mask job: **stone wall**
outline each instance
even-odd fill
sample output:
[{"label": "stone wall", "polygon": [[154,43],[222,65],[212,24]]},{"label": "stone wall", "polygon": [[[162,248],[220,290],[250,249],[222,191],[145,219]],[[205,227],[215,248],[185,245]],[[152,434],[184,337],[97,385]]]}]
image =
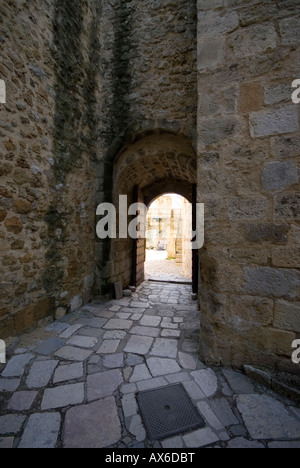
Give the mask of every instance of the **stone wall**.
[{"label": "stone wall", "polygon": [[1,4],[1,51],[0,78],[6,82],[7,104],[0,104],[0,178],[0,236],[1,240],[0,329],[1,339],[15,333],[21,333],[37,321],[49,315],[61,315],[90,298],[94,269],[94,214],[95,170],[92,165],[95,158],[93,129],[94,96],[97,85],[93,82],[94,52],[94,22],[98,12],[85,1],[44,1],[3,0]]},{"label": "stone wall", "polygon": [[248,362],[297,373],[297,366],[291,363],[291,346],[294,339],[300,336],[300,295],[299,218],[300,214],[299,169],[300,143],[299,107],[291,102],[292,82],[299,76],[300,6],[298,1],[248,1],[198,0],[198,201],[206,204],[206,241],[201,253],[201,338],[202,356],[210,363],[240,366]]}]

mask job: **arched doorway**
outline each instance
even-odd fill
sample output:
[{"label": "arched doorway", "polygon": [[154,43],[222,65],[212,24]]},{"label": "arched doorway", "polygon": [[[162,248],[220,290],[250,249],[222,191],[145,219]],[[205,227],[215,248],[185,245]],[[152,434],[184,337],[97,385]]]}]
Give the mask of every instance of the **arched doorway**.
[{"label": "arched doorway", "polygon": [[155,199],[149,206],[147,211],[146,234],[146,250],[145,273],[145,279],[149,281],[179,283],[191,284],[192,274],[192,245],[191,241],[192,223],[192,205],[184,197],[174,194],[165,194]]},{"label": "arched doorway", "polygon": [[[134,142],[125,145],[118,154],[114,162],[113,183],[114,204],[118,207],[119,195],[127,195],[128,205],[135,203],[142,203],[148,206],[156,198],[166,193],[175,193],[182,196],[191,203],[196,204],[196,190],[197,168],[196,154],[189,139],[181,135],[177,135],[157,130],[150,134],[136,138]],[[138,285],[144,280],[145,238],[140,238],[133,241],[129,238],[123,239],[118,238],[112,241],[111,255],[113,270],[112,282],[122,282],[123,287],[130,285]],[[193,290],[197,292],[198,282],[198,256],[193,254]]]}]

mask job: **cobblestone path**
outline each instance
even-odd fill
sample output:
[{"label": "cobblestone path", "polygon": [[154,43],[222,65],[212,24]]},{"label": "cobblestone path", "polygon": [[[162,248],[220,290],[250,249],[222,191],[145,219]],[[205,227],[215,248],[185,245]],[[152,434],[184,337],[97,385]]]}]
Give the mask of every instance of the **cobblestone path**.
[{"label": "cobblestone path", "polygon": [[[251,381],[241,373],[226,369],[206,367],[197,357],[199,326],[199,313],[196,302],[191,300],[191,290],[190,286],[151,283],[145,282],[132,297],[106,303],[96,301],[61,319],[24,335],[10,345],[7,365],[0,366],[0,448],[109,447],[197,448],[202,447],[255,448],[300,447],[300,411],[293,403],[278,396],[262,386]],[[136,393],[142,390],[163,387],[180,381],[205,420],[206,427],[163,440],[154,442],[148,439],[136,401]]]}]

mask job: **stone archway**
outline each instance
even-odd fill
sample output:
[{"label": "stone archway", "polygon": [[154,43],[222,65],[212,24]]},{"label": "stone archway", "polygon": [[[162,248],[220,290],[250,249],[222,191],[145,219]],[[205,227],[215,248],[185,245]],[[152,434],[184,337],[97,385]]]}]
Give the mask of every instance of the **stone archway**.
[{"label": "stone archway", "polygon": [[[150,134],[138,138],[130,144],[124,146],[118,154],[115,160],[113,177],[114,195],[114,203],[118,206],[119,195],[127,195],[129,205],[133,202],[144,202],[147,206],[157,197],[167,192],[174,193],[181,195],[191,202],[193,201],[193,187],[195,187],[197,176],[197,162],[195,152],[188,138],[161,131],[156,131]],[[135,243],[130,239],[116,239],[112,244],[111,254],[113,275],[112,282],[122,282],[123,287],[133,284],[138,285],[144,280],[144,262],[145,242],[142,238]],[[193,269],[198,270],[198,266]]]}]

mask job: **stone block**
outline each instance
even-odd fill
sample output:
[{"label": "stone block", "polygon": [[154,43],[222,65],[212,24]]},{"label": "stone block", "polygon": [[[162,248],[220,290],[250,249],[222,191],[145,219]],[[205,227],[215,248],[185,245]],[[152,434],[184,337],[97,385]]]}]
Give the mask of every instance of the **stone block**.
[{"label": "stone block", "polygon": [[55,353],[55,355],[61,358],[72,361],[84,361],[92,354],[92,350],[86,350],[70,346],[65,346]]},{"label": "stone block", "polygon": [[146,336],[156,338],[158,337],[160,330],[156,328],[148,326],[147,327],[137,326],[138,327],[133,327],[130,332],[130,333],[135,335]]},{"label": "stone block", "polygon": [[8,409],[21,412],[22,411],[26,411],[30,409],[37,395],[37,392],[33,391],[29,392],[23,391],[19,391],[21,392],[15,392],[11,398],[9,402],[7,407]]},{"label": "stone block", "polygon": [[92,449],[109,447],[117,443],[121,437],[121,426],[114,396],[83,406],[71,408],[66,414],[64,430],[64,448],[88,448]]},{"label": "stone block", "polygon": [[0,392],[15,392],[20,385],[21,381],[21,379],[7,379],[1,378],[0,381]]},{"label": "stone block", "polygon": [[280,194],[275,196],[275,214],[276,218],[282,218],[285,220],[295,219],[298,220],[300,219],[300,193],[286,193],[284,194]]},{"label": "stone block", "polygon": [[227,401],[224,397],[220,399],[216,399],[210,402],[212,409],[214,413],[224,426],[226,427],[239,424],[239,421],[234,414]]},{"label": "stone block", "polygon": [[97,352],[99,354],[111,354],[116,353],[117,350],[120,344],[120,341],[118,340],[104,340],[101,345]]},{"label": "stone block", "polygon": [[49,382],[54,371],[58,364],[58,360],[51,360],[49,361],[37,361],[32,364],[29,374],[26,380],[26,384],[28,388],[39,388],[47,386]]},{"label": "stone block", "polygon": [[103,364],[105,368],[111,369],[120,368],[124,366],[124,357],[123,353],[119,353],[117,354],[112,354],[104,356],[103,360]]},{"label": "stone block", "polygon": [[291,84],[290,83],[288,84],[281,84],[274,86],[269,86],[265,87],[264,94],[264,99],[266,104],[271,105],[277,104],[283,101],[290,101],[292,92],[291,88]]},{"label": "stone block", "polygon": [[132,419],[130,424],[129,425],[129,431],[135,438],[138,442],[143,442],[146,438],[146,432],[142,423],[141,417],[139,415],[135,415]]},{"label": "stone block", "polygon": [[171,359],[154,358],[150,358],[147,360],[147,364],[153,377],[163,376],[165,375],[177,373],[181,371],[181,370],[179,366],[176,361]]},{"label": "stone block", "polygon": [[133,383],[146,380],[151,379],[151,376],[146,365],[145,364],[141,364],[136,366],[132,375],[130,379],[130,383]]},{"label": "stone block", "polygon": [[28,363],[33,359],[34,355],[30,353],[26,353],[26,354],[19,355],[9,359],[5,368],[2,373],[3,378],[4,377],[22,377],[25,371],[25,369]]},{"label": "stone block", "polygon": [[228,49],[227,53],[230,60],[243,59],[250,57],[263,55],[267,51],[271,51],[277,48],[278,39],[275,27],[271,24],[255,24],[246,28],[242,28],[231,34],[228,38],[227,45]]},{"label": "stone block", "polygon": [[46,356],[51,354],[55,352],[65,344],[65,340],[60,338],[50,338],[35,348],[35,352]]},{"label": "stone block", "polygon": [[210,369],[202,369],[204,370],[195,371],[191,373],[192,376],[203,392],[207,397],[209,397],[213,396],[216,392],[218,388],[218,381],[215,373]]},{"label": "stone block", "polygon": [[295,16],[295,17],[290,18],[286,18],[280,21],[279,24],[281,39],[282,45],[289,46],[299,45],[300,43],[300,19]]},{"label": "stone block", "polygon": [[222,15],[206,11],[198,14],[198,27],[199,37],[205,36],[206,37],[216,38],[218,36],[226,34],[231,32],[235,30],[239,25],[239,19],[238,14],[234,11],[227,13],[229,14]]},{"label": "stone block", "polygon": [[110,319],[103,328],[107,330],[127,330],[131,328],[133,324],[134,323],[130,320],[116,319]]},{"label": "stone block", "polygon": [[0,435],[4,435],[15,434],[19,433],[26,418],[26,417],[22,415],[12,414],[6,414],[8,415],[0,416]]},{"label": "stone block", "polygon": [[76,324],[78,325],[73,325],[69,327],[65,330],[63,332],[60,336],[60,338],[68,339],[69,338],[76,332],[83,327],[82,326],[81,324],[80,324]]},{"label": "stone block", "polygon": [[288,231],[289,229],[287,225],[283,224],[261,223],[252,223],[245,225],[245,237],[248,242],[256,243],[269,242],[273,244],[286,244],[288,240]]},{"label": "stone block", "polygon": [[234,136],[241,128],[241,121],[236,117],[229,116],[227,117],[222,117],[211,119],[207,119],[207,117],[203,120],[199,120],[198,125],[198,133],[199,143],[203,145],[211,145],[219,143],[222,141]]},{"label": "stone block", "polygon": [[275,306],[274,327],[279,329],[284,330],[292,331],[296,333],[300,333],[300,303],[298,302],[294,303],[285,301],[276,301]]},{"label": "stone block", "polygon": [[262,175],[262,183],[263,189],[268,191],[275,190],[282,190],[286,189],[295,184],[299,183],[299,173],[298,168],[296,164],[290,161],[284,162],[278,162],[266,163],[263,168]]},{"label": "stone block", "polygon": [[69,345],[75,346],[83,348],[90,349],[94,348],[95,346],[98,342],[97,338],[94,337],[82,336],[77,335],[70,338],[70,340],[66,343]]},{"label": "stone block", "polygon": [[277,267],[290,268],[299,268],[300,262],[300,248],[294,247],[296,248],[278,248],[272,249],[272,262],[273,266]]},{"label": "stone block", "polygon": [[148,390],[160,388],[168,385],[168,383],[164,377],[159,377],[155,378],[151,378],[151,379],[146,381],[142,381],[138,382],[137,386],[139,391],[143,391]]},{"label": "stone block", "polygon": [[195,357],[190,354],[179,352],[178,356],[179,358],[179,362],[183,369],[195,370],[197,366],[197,361]]},{"label": "stone block", "polygon": [[233,449],[255,449],[259,448],[261,449],[265,448],[263,445],[258,442],[254,441],[250,441],[242,437],[241,437],[231,440],[228,444],[228,448]]},{"label": "stone block", "polygon": [[71,380],[79,379],[83,377],[83,364],[81,363],[73,363],[75,364],[65,365],[61,366],[57,368],[54,375],[53,382],[54,384],[66,381]]},{"label": "stone block", "polygon": [[230,220],[257,219],[265,218],[267,214],[267,202],[265,199],[261,198],[244,199],[240,198],[233,198],[228,201],[228,206],[229,216]]},{"label": "stone block", "polygon": [[124,349],[125,352],[140,355],[146,355],[149,351],[152,345],[153,341],[153,339],[149,337],[146,337],[134,335],[132,336],[131,336],[125,348]]},{"label": "stone block", "polygon": [[177,356],[178,348],[178,344],[177,340],[166,339],[162,339],[158,338],[160,339],[156,339],[151,352],[150,355],[153,356],[157,356],[171,358],[176,358]]},{"label": "stone block", "polygon": [[82,403],[84,399],[84,383],[78,383],[76,384],[72,384],[51,388],[46,389],[44,393],[43,399],[41,404],[41,408],[43,411],[51,409],[58,408],[66,407],[70,405],[74,405]]},{"label": "stone block", "polygon": [[237,404],[238,408],[241,413],[246,426],[252,438],[257,440],[270,439],[288,440],[299,439],[300,431],[300,421],[290,416],[283,404],[271,397],[264,395],[239,395],[237,399]]},{"label": "stone block", "polygon": [[206,401],[202,401],[197,404],[197,406],[199,411],[202,417],[205,419],[206,423],[213,427],[215,430],[220,431],[224,429],[224,426]]},{"label": "stone block", "polygon": [[87,379],[87,395],[88,401],[91,401],[103,398],[108,396],[112,396],[113,394],[123,382],[123,378],[121,372],[118,370],[113,370],[109,371],[96,374],[90,375]]},{"label": "stone block", "polygon": [[44,413],[42,414],[35,414],[31,415],[25,429],[18,447],[22,449],[35,448],[41,449],[52,448],[56,447],[57,440],[59,433],[60,427],[61,417],[59,413]]},{"label": "stone block", "polygon": [[280,134],[286,134],[293,133],[297,132],[300,128],[299,121],[299,115],[298,111],[297,106],[286,106],[279,109],[273,109],[269,111],[263,111],[251,113],[249,121],[250,123],[250,131],[252,138],[256,138],[270,136]]},{"label": "stone block", "polygon": [[299,287],[300,285],[300,272],[292,269],[279,269],[267,267],[262,267],[252,268],[244,268],[245,282],[244,291],[248,293],[266,296],[272,296],[275,298],[285,298],[294,300],[300,297]]},{"label": "stone block", "polygon": [[261,110],[263,103],[263,94],[261,82],[250,82],[246,83],[242,83],[240,86],[240,97],[239,106],[240,112],[248,114],[252,112]]},{"label": "stone block", "polygon": [[197,401],[198,400],[205,399],[206,397],[205,395],[196,382],[192,381],[185,381],[187,382],[183,382],[183,385],[188,394],[192,399]]},{"label": "stone block", "polygon": [[209,428],[205,428],[194,432],[192,432],[184,436],[183,437],[184,442],[187,448],[199,448],[207,446],[215,443],[219,441],[219,437]]},{"label": "stone block", "polygon": [[159,317],[146,315],[141,319],[140,324],[141,326],[150,327],[157,327],[159,326],[161,322],[161,318]]},{"label": "stone block", "polygon": [[224,61],[224,37],[219,37],[217,38],[204,38],[206,39],[200,38],[198,41],[198,71],[200,72],[206,69],[211,69],[215,67]]},{"label": "stone block", "polygon": [[295,135],[287,136],[282,135],[282,136],[275,137],[271,138],[271,147],[272,155],[277,158],[284,160],[286,159],[290,159],[295,157],[300,156],[300,136]]},{"label": "stone block", "polygon": [[138,412],[138,407],[134,392],[130,394],[126,394],[122,399],[122,403],[123,411],[125,418],[136,415]]}]

